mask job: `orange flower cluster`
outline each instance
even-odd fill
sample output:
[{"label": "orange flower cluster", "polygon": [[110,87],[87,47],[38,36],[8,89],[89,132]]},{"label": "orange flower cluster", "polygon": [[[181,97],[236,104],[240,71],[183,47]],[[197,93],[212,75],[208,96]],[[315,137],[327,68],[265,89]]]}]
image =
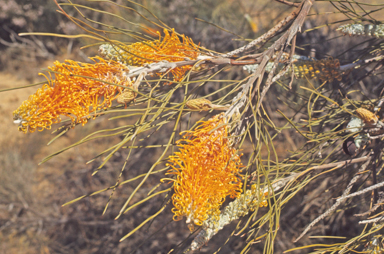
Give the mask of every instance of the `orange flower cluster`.
[{"label": "orange flower cluster", "polygon": [[[172,62],[183,61],[187,58],[191,60],[196,60],[199,55],[198,46],[193,43],[192,39],[182,35],[182,42],[173,29],[171,34],[166,30],[164,30],[165,35],[162,39],[159,32],[159,40],[139,42],[129,45],[120,44],[116,45],[111,45],[105,44],[100,46],[99,53],[104,58],[118,61],[131,66],[142,66],[145,64],[149,64],[164,61]],[[174,80],[181,80],[184,74],[192,68],[192,66],[181,66],[173,69],[169,72],[173,75]]]},{"label": "orange flower cluster", "polygon": [[25,133],[37,130],[41,131],[45,129],[50,129],[52,124],[61,122],[60,115],[69,116],[73,123],[80,123],[84,125],[90,117],[90,114],[98,110],[110,107],[112,102],[123,89],[122,88],[108,83],[130,86],[131,82],[125,73],[129,71],[127,67],[115,61],[107,61],[98,57],[92,58],[95,64],[81,63],[67,59],[65,63],[55,62],[53,67],[48,67],[54,74],[54,78],[51,77],[47,84],[37,90],[35,94],[31,95],[28,100],[24,101],[20,107],[13,112],[15,123],[19,123],[19,130]]},{"label": "orange flower cluster", "polygon": [[187,216],[187,223],[192,224],[201,225],[209,217],[217,217],[220,213],[220,207],[228,195],[232,198],[238,197],[242,191],[242,184],[240,171],[243,166],[241,162],[240,157],[232,147],[228,138],[227,128],[224,124],[224,118],[221,113],[206,121],[201,122],[200,126],[193,131],[188,131],[181,140],[178,141],[180,147],[180,151],[169,157],[169,165],[172,169],[167,173],[176,175],[174,182],[174,189],[175,193],[172,197],[174,207],[172,210],[174,214],[174,220],[180,220],[183,216]]}]

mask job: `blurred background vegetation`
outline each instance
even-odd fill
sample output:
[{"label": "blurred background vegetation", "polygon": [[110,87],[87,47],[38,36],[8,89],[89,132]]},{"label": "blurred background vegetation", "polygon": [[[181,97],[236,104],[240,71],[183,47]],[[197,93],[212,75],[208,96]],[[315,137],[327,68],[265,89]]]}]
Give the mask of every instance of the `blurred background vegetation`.
[{"label": "blurred background vegetation", "polygon": [[[0,93],[0,113],[2,118],[0,129],[0,253],[131,253],[166,253],[188,237],[190,231],[185,223],[172,221],[170,209],[127,240],[119,243],[119,239],[159,209],[163,200],[153,199],[135,208],[118,220],[113,220],[135,185],[127,185],[117,189],[112,202],[105,215],[101,215],[109,197],[110,192],[87,198],[69,206],[61,207],[64,203],[83,195],[114,185],[128,151],[118,151],[96,176],[91,175],[100,164],[101,159],[85,164],[104,150],[119,141],[119,137],[88,142],[65,152],[40,165],[37,165],[44,157],[73,143],[95,130],[109,128],[134,123],[129,118],[110,122],[101,116],[84,126],[68,132],[57,142],[46,145],[53,136],[49,131],[23,135],[13,124],[11,113],[31,94],[35,91],[34,87]],[[44,32],[70,34],[80,33],[79,29],[64,16],[56,12],[58,6],[50,0],[44,4],[37,0],[0,0],[0,89],[17,87],[44,80],[38,73],[56,60],[72,59],[87,62],[89,56],[97,55],[97,47],[79,48],[90,43],[87,39],[73,39],[37,36],[19,37],[20,32]],[[228,52],[263,34],[291,11],[291,7],[274,1],[226,0],[191,1],[179,0],[140,0],[136,2],[147,8],[169,26],[207,48],[219,52]],[[297,243],[292,243],[310,222],[329,208],[348,183],[353,172],[346,170],[319,177],[297,194],[283,210],[280,220],[280,227],[275,244],[275,253],[281,253],[294,247],[319,243],[334,243],[335,239],[313,239],[305,237]],[[356,55],[378,42],[341,36],[334,30],[347,18],[328,1],[316,1],[297,40],[297,54],[308,56],[313,52],[318,60],[330,56],[339,59],[343,65],[356,60]],[[307,84],[307,80],[294,82],[291,91],[275,85],[267,95],[265,109],[274,122],[281,127],[288,122],[282,115],[277,113],[277,108],[297,123],[303,115],[295,104],[305,92],[299,90],[300,85]],[[362,226],[357,223],[359,219],[351,215],[359,212],[362,206],[369,206],[370,199],[361,203],[350,203],[315,226],[312,230],[313,234],[340,236],[350,238],[360,234]],[[136,149],[136,153],[129,159],[123,178],[129,179],[146,172],[159,156],[160,149]],[[222,253],[240,253],[247,239],[241,235],[232,237],[227,244],[223,245],[234,229],[225,227],[220,234],[225,237],[215,237],[201,249],[201,253],[212,253],[220,248]],[[307,141],[292,128],[283,131],[273,142],[279,158],[287,158]],[[363,91],[354,100],[376,98],[382,87],[375,87],[383,78],[382,74],[369,77],[353,84],[347,89]],[[116,5],[101,1],[78,1],[90,7],[118,14],[130,21],[147,25],[139,16],[126,13]],[[132,26],[110,16],[85,10],[87,17],[104,23],[123,28]],[[216,77],[229,80],[241,80],[246,72],[240,67],[233,67]],[[146,196],[148,191],[158,184],[161,177],[156,176],[149,179],[132,202],[136,202]],[[146,145],[162,144],[167,142],[165,132],[170,131],[163,127]],[[201,94],[208,94],[220,87],[219,83],[207,82]],[[367,67],[351,73],[351,79],[357,80],[371,70]],[[326,84],[328,90],[340,91],[338,81]],[[245,144],[242,148],[245,161],[252,148],[251,144]],[[252,248],[253,253],[263,253],[263,244],[255,243]],[[141,9],[127,1],[116,0],[115,3]],[[384,12],[381,10],[371,14],[373,19],[380,19]],[[380,4],[380,0],[362,1],[373,5]],[[73,9],[68,14],[79,16]],[[307,254],[308,250],[299,251],[294,252]],[[132,38],[118,38],[124,41]]]}]

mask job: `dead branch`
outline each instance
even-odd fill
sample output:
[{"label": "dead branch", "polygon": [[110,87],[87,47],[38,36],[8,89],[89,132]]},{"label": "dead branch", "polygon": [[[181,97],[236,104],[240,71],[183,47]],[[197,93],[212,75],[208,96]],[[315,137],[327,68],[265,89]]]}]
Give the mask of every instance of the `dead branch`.
[{"label": "dead branch", "polygon": [[340,71],[346,71],[351,69],[354,68],[358,67],[363,64],[366,64],[383,60],[384,58],[384,56],[378,56],[373,58],[362,60],[360,60],[354,63],[352,63],[340,66]]},{"label": "dead branch", "polygon": [[366,212],[359,214],[358,214],[353,215],[357,217],[366,216],[378,209],[382,204],[383,206],[384,200],[384,192],[380,192],[378,193],[379,195],[379,199],[375,205],[369,210]]},{"label": "dead branch", "polygon": [[362,174],[358,174],[360,173],[366,170],[366,169],[369,165],[371,161],[372,157],[369,157],[368,161],[365,162],[359,170],[357,174],[355,175],[349,183],[347,187],[344,191],[342,195],[339,199],[337,199],[336,203],[324,213],[319,216],[308,225],[307,227],[301,234],[294,242],[296,242],[300,240],[309,230],[321,220],[328,216],[329,214],[333,213],[336,209],[346,198],[354,184],[358,179],[362,177]]},{"label": "dead branch", "polygon": [[257,64],[261,62],[261,57],[257,58],[245,60],[234,60],[229,58],[219,57],[208,57],[204,56],[204,58],[199,58],[196,60],[187,60],[183,61],[175,62],[162,61],[145,65],[142,67],[135,67],[131,69],[127,75],[130,78],[138,76],[144,71],[148,74],[157,73],[164,73],[172,69],[183,66],[190,65],[192,66],[196,64],[200,65],[201,64],[225,65],[240,65]]},{"label": "dead branch", "polygon": [[310,169],[314,170],[321,169],[325,169],[329,168],[338,167],[339,168],[350,164],[364,162],[370,159],[371,157],[371,155],[367,155],[367,156],[362,157],[349,160],[339,162],[331,163],[323,165],[315,166]]},{"label": "dead branch", "polygon": [[381,182],[377,184],[371,186],[360,191],[350,194],[346,196],[343,196],[337,199],[337,201],[341,199],[345,199],[361,195],[367,192],[374,190],[383,186],[384,186],[384,181],[382,182]]},{"label": "dead branch", "polygon": [[297,7],[301,4],[297,3],[290,2],[286,0],[274,0],[276,1],[287,5],[290,6],[291,6]]},{"label": "dead branch", "polygon": [[359,224],[363,224],[376,223],[384,220],[384,216],[382,216],[380,217],[368,220],[359,221]]},{"label": "dead branch", "polygon": [[231,57],[238,54],[248,50],[258,44],[268,40],[274,36],[279,30],[289,22],[296,18],[302,10],[302,7],[309,4],[311,5],[313,4],[312,0],[304,0],[294,11],[281,21],[275,26],[266,33],[254,40],[248,44],[242,47],[232,51],[226,54],[222,55],[224,57]]}]

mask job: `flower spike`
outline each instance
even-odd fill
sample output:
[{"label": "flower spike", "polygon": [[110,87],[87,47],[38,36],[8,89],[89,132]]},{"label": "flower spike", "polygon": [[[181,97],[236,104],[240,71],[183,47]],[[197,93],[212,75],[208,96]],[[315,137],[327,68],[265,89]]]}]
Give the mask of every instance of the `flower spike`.
[{"label": "flower spike", "polygon": [[[130,45],[120,44],[113,45],[109,44],[104,44],[99,47],[99,53],[103,58],[118,61],[130,66],[145,66],[143,65],[165,61],[172,62],[183,61],[187,59],[192,60],[196,60],[199,55],[198,47],[199,46],[193,43],[192,39],[182,35],[182,42],[173,29],[170,35],[167,29],[163,31],[165,35],[162,39],[159,33],[159,40],[139,42]],[[182,80],[184,74],[192,68],[191,64],[186,66],[176,67],[169,72],[173,75],[174,80],[178,81]],[[163,74],[159,73],[157,74],[160,76]]]},{"label": "flower spike", "polygon": [[180,151],[169,157],[169,165],[172,169],[168,173],[176,176],[174,183],[174,189],[175,193],[172,197],[174,207],[172,210],[174,214],[174,220],[180,220],[183,216],[187,216],[187,222],[191,227],[193,224],[200,225],[209,217],[219,215],[221,205],[227,196],[234,198],[240,195],[242,191],[242,175],[239,173],[243,166],[240,159],[240,156],[236,154],[236,149],[232,148],[228,135],[228,128],[225,124],[225,119],[221,113],[215,116],[207,121],[203,121],[195,130],[185,132],[183,139],[179,140]]},{"label": "flower spike", "polygon": [[55,62],[53,67],[49,67],[50,71],[54,74],[54,78],[52,78],[32,95],[16,110],[13,113],[14,122],[19,124],[19,130],[25,133],[37,130],[41,131],[45,129],[50,129],[52,124],[61,122],[61,114],[71,118],[73,124],[81,123],[83,125],[87,122],[91,114],[97,111],[111,106],[112,102],[124,88],[115,85],[131,86],[131,82],[125,73],[129,71],[126,66],[114,61],[107,61],[98,57],[92,58],[95,64],[82,63],[66,59],[65,63]]}]

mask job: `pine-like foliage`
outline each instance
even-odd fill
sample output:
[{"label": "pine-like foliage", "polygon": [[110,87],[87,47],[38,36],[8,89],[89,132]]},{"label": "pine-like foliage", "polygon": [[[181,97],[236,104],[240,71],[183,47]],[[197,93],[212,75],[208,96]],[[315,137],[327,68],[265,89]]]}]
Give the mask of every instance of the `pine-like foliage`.
[{"label": "pine-like foliage", "polygon": [[[83,47],[93,49],[94,55],[90,55],[91,63],[74,61],[56,62],[44,72],[47,82],[12,112],[20,132],[26,133],[56,128],[59,133],[51,142],[59,142],[65,133],[79,131],[85,123],[100,119],[102,128],[90,131],[78,141],[44,158],[44,163],[64,151],[96,139],[116,142],[91,160],[98,165],[92,175],[112,161],[120,163],[115,183],[104,189],[88,193],[65,204],[76,207],[78,201],[108,192],[103,214],[114,213],[119,220],[140,212],[141,207],[151,207],[151,211],[122,231],[120,242],[130,237],[144,236],[137,231],[152,230],[154,239],[173,225],[188,225],[190,236],[177,239],[181,241],[166,250],[181,253],[191,252],[204,248],[221,248],[229,241],[239,241],[238,253],[278,253],[292,251],[307,253],[383,253],[383,222],[382,213],[384,179],[382,175],[384,150],[383,95],[384,91],[383,20],[383,4],[369,4],[346,0],[327,2],[332,14],[328,20],[318,13],[318,2],[311,0],[293,2],[276,0],[265,4],[282,8],[276,20],[268,20],[269,25],[262,25],[262,19],[251,15],[252,1],[242,1],[238,9],[233,7],[233,1],[219,1],[211,13],[211,21],[197,20],[204,25],[197,26],[205,36],[178,25],[176,20],[161,21],[167,14],[146,7],[146,3],[132,2],[126,5],[105,1],[104,5],[113,5],[116,14],[71,1],[57,4],[59,11],[85,32],[75,36],[38,33],[32,35],[46,35],[93,40]],[[119,20],[121,27],[93,20],[96,15],[108,15]],[[136,158],[138,170],[128,172],[127,163]],[[106,209],[113,201],[120,205],[120,210]],[[183,5],[193,10],[193,0]],[[214,240],[220,233],[225,241]],[[149,168],[139,168],[144,163],[151,164]],[[222,31],[222,38],[215,37],[217,31]],[[148,155],[152,149],[157,151],[153,157]],[[152,240],[142,237],[144,245]],[[182,3],[174,2],[173,9]],[[321,235],[311,239],[307,235]],[[157,207],[150,206],[158,200]],[[234,231],[228,235],[227,228]]]}]

